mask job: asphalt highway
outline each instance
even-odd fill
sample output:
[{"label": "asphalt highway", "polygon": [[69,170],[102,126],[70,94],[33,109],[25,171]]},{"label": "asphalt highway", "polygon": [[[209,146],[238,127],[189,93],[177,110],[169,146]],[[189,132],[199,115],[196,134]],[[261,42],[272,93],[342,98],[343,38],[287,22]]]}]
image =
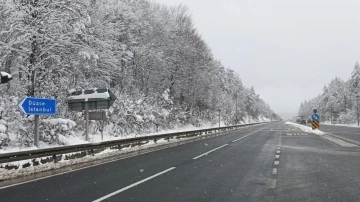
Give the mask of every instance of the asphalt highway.
[{"label": "asphalt highway", "polygon": [[316,135],[305,133],[294,127],[281,122],[257,125],[227,134],[149,153],[47,178],[3,188],[0,188],[0,201],[6,202],[27,201],[134,201],[148,201],[152,202],[165,201],[235,201],[353,201],[360,201],[360,178],[359,174],[360,160],[359,147],[343,147]]}]

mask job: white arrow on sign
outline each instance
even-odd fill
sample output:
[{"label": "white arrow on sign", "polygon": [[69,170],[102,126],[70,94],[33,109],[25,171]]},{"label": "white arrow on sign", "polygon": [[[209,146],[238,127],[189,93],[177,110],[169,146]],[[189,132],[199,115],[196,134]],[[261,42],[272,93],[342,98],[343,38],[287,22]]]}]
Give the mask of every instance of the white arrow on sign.
[{"label": "white arrow on sign", "polygon": [[18,105],[18,106],[23,113],[26,114],[26,113],[22,106],[25,101],[27,98],[28,97],[24,97],[20,102]]}]

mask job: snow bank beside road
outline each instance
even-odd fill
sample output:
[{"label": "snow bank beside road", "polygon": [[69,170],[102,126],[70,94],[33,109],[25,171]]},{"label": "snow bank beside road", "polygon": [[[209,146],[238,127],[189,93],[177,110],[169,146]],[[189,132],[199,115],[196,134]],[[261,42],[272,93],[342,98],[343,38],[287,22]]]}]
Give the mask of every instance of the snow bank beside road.
[{"label": "snow bank beside road", "polygon": [[291,122],[286,122],[287,125],[292,125],[299,128],[303,131],[309,133],[311,133],[322,136],[322,135],[326,135],[325,134],[324,132],[317,129],[316,130],[312,130],[312,128],[307,126],[298,124]]},{"label": "snow bank beside road", "polygon": [[329,122],[322,122],[323,125],[337,126],[350,127],[359,128],[359,126],[357,126],[357,123],[351,124],[332,124]]},{"label": "snow bank beside road", "polygon": [[307,126],[302,125],[290,122],[286,122],[287,125],[292,125],[299,128],[305,132],[315,134],[320,136],[327,140],[328,140],[334,143],[344,147],[356,147],[358,146],[348,141],[344,141],[344,140],[330,134],[327,134],[317,129],[316,130],[312,130],[312,128]]}]

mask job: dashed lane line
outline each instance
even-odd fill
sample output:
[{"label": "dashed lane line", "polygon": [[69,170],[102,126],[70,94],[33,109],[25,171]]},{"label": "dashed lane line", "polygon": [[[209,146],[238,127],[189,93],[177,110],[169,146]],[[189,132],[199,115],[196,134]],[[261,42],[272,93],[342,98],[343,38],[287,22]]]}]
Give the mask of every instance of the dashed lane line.
[{"label": "dashed lane line", "polygon": [[293,133],[289,134],[285,134],[288,136],[306,136],[309,134],[303,133]]},{"label": "dashed lane line", "polygon": [[142,180],[125,187],[109,194],[102,197],[93,201],[94,202],[100,202],[111,197],[124,191],[131,188],[143,183],[154,178],[170,171],[176,168],[177,167],[172,167],[168,169],[153,175]]},{"label": "dashed lane line", "polygon": [[275,158],[278,159],[279,159],[280,155],[275,155]]},{"label": "dashed lane line", "polygon": [[270,182],[270,187],[268,188],[272,189],[275,189],[276,187],[276,182],[277,180],[276,179],[272,179]]},{"label": "dashed lane line", "polygon": [[229,144],[225,144],[221,146],[209,151],[202,154],[193,158],[195,160],[210,153],[219,149],[228,145]]},{"label": "dashed lane line", "polygon": [[249,136],[257,132],[259,131],[257,131],[253,133],[252,133],[237,139],[231,142],[237,142],[237,141]]},{"label": "dashed lane line", "polygon": [[277,150],[276,153],[279,154],[280,154],[280,150]]},{"label": "dashed lane line", "polygon": [[273,168],[272,174],[275,175],[277,174],[277,168]]},{"label": "dashed lane line", "polygon": [[274,165],[279,165],[279,161],[274,161]]},{"label": "dashed lane line", "polygon": [[273,125],[268,125],[270,126],[267,126],[263,128],[259,129],[261,130],[254,131],[254,132],[242,137],[232,141],[233,142],[237,142],[237,141],[249,136],[258,132],[262,130],[271,126]]}]

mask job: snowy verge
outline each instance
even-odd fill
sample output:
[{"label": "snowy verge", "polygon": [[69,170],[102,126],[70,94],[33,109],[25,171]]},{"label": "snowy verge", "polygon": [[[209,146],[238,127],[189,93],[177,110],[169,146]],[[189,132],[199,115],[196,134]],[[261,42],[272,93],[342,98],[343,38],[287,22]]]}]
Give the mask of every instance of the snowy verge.
[{"label": "snowy verge", "polygon": [[[40,164],[36,166],[30,166],[22,169],[22,165],[27,164],[33,162],[28,160],[19,161],[8,163],[4,163],[1,165],[3,168],[0,169],[0,180],[6,180],[18,177],[22,177],[32,175],[41,172],[62,168],[74,165],[93,161],[103,159],[114,156],[118,155],[122,155],[130,153],[135,153],[139,151],[156,147],[181,141],[182,140],[173,139],[168,141],[166,140],[160,140],[156,142],[152,141],[144,145],[134,147],[130,147],[124,148],[120,150],[113,150],[108,148],[101,152],[97,153],[93,155],[88,155],[81,158],[71,159],[65,161],[63,156],[59,162],[52,162],[41,164],[40,160],[49,157],[36,158],[35,161]],[[16,165],[20,166],[19,169],[6,170],[3,166],[6,165]]]},{"label": "snowy verge", "polygon": [[350,127],[359,128],[356,123],[350,124],[332,124],[328,122],[323,122],[320,124],[325,125],[335,126]]},{"label": "snowy verge", "polygon": [[[71,145],[76,145],[94,143],[99,143],[107,141],[118,140],[149,136],[160,135],[171,133],[183,132],[195,130],[209,129],[218,127],[218,124],[205,124],[205,125],[198,127],[191,125],[185,125],[181,126],[173,128],[175,129],[162,130],[158,132],[149,133],[141,134],[130,134],[123,136],[114,136],[110,135],[109,128],[104,129],[103,139],[101,133],[89,134],[89,141],[85,141],[83,136],[78,134],[70,135],[65,136],[60,134],[58,136],[58,143],[48,144],[42,141],[40,141],[40,149],[48,148],[53,148]],[[38,148],[34,146],[29,147],[8,146],[10,147],[0,147],[0,154],[3,154],[13,152],[24,151],[37,150]],[[51,120],[41,120],[45,123],[58,124],[67,125],[69,129],[77,125],[72,120],[62,119],[55,119]],[[255,123],[266,123],[268,120],[262,117],[260,122],[252,122]],[[244,125],[249,124],[246,122],[242,122],[237,125]],[[221,122],[221,126],[226,126],[225,123]],[[1,132],[2,126],[0,122],[0,136]],[[249,127],[248,125],[244,127]]]},{"label": "snowy verge", "polygon": [[289,122],[287,122],[284,124],[291,125],[292,125],[300,129],[305,132],[310,133],[311,133],[322,136],[323,135],[327,134],[322,131],[318,130],[319,129],[314,130],[310,127],[303,125],[298,124],[291,122],[287,121]]},{"label": "snowy verge", "polygon": [[301,129],[303,131],[309,133],[315,134],[321,136],[321,137],[334,143],[344,147],[355,147],[359,146],[348,141],[346,141],[341,138],[339,138],[335,136],[330,134],[326,134],[326,133],[317,129],[316,130],[312,130],[312,128],[307,126],[302,125],[290,122],[286,122],[287,125],[292,125],[296,127]]}]

